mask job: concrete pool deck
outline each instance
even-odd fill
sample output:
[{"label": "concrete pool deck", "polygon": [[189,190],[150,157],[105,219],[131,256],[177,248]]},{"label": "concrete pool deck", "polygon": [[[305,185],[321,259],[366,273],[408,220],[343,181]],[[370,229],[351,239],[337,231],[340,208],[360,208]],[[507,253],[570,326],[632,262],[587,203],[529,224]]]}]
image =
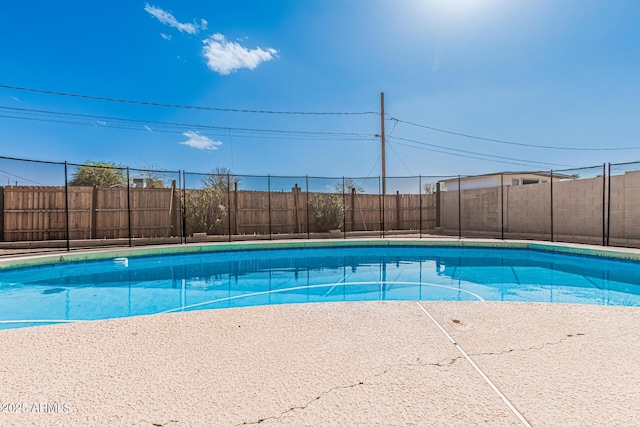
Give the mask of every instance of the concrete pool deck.
[{"label": "concrete pool deck", "polygon": [[[574,425],[578,426],[635,425],[640,417],[640,377],[637,364],[640,353],[640,312],[639,308],[522,303],[366,302],[269,306],[169,314],[0,331],[0,399],[2,406],[0,426],[44,425],[51,426],[112,425],[116,426],[357,425],[494,425],[515,426],[524,425],[426,313],[430,314],[469,356],[528,423],[535,426]],[[16,405],[22,405],[22,412],[15,413]]]},{"label": "concrete pool deck", "polygon": [[[419,302],[403,301],[282,305],[167,314],[18,329],[0,330],[0,426],[44,425],[49,426],[112,425],[116,426],[365,425],[436,425],[629,426],[640,420],[640,308],[557,304],[478,302]],[[539,244],[590,255],[606,250],[625,259],[640,257],[639,250],[538,242],[506,242],[510,245]],[[9,267],[24,265],[35,258],[41,262],[52,255],[4,259]],[[70,253],[76,259],[113,256],[113,252]],[[462,240],[461,245],[503,246],[500,241]],[[125,256],[150,248],[118,249]],[[436,245],[458,241],[449,239],[437,239]],[[201,251],[202,247],[187,245],[188,251]],[[374,244],[396,241],[369,240]]]}]

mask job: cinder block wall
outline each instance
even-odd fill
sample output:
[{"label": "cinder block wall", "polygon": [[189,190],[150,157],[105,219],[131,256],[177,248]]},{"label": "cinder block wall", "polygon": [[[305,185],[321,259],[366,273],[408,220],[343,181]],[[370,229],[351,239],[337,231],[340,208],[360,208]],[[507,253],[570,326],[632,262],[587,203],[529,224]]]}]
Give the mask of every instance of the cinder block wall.
[{"label": "cinder block wall", "polygon": [[[550,234],[550,204],[551,196],[549,183],[541,183],[537,184],[525,185],[505,188],[504,196],[505,212],[505,232],[514,233]],[[557,184],[558,183],[554,183],[554,191]]]},{"label": "cinder block wall", "polygon": [[625,224],[626,220],[625,215],[625,183],[628,174],[611,176],[610,218],[609,221],[610,238],[625,238]]},{"label": "cinder block wall", "polygon": [[458,199],[458,191],[445,191],[440,193],[441,199],[441,203],[440,207],[441,211],[441,227],[446,230],[458,230],[458,208],[459,204]]},{"label": "cinder block wall", "polygon": [[635,171],[625,173],[624,192],[624,204],[625,210],[624,214],[625,222],[625,230],[624,234],[626,239],[640,239],[640,172]]},{"label": "cinder block wall", "polygon": [[603,209],[603,177],[594,178],[558,182],[554,183],[554,235],[562,235],[602,237]]},{"label": "cinder block wall", "polygon": [[[460,200],[463,235],[466,232],[500,232],[503,214],[505,233],[549,238],[551,230],[551,183],[542,183],[527,185],[505,187],[503,193],[499,187],[462,191]],[[557,181],[553,183],[553,224],[555,236],[576,236],[597,238],[602,236],[603,210],[603,182],[602,177],[566,181]],[[616,237],[640,238],[640,171],[613,177],[612,184],[612,234],[615,229]],[[458,192],[441,192],[441,209],[442,227],[446,230],[458,230]],[[500,205],[503,198],[504,206]]]},{"label": "cinder block wall", "polygon": [[501,221],[500,196],[501,188],[489,188],[469,190],[462,192],[461,205],[462,229],[473,231],[501,232]]}]

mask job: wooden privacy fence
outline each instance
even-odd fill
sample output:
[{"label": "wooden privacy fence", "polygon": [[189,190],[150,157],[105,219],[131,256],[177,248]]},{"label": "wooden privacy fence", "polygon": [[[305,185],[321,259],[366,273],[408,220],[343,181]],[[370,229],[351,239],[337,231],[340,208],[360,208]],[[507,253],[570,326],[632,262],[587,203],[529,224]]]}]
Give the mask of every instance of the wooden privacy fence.
[{"label": "wooden privacy fence", "polygon": [[[161,189],[116,187],[70,187],[65,191],[65,187],[0,187],[0,241],[66,240],[67,204],[64,194],[68,194],[69,236],[70,240],[134,238],[174,237],[182,235],[182,193],[174,187]],[[384,224],[385,230],[433,230],[436,225],[436,195],[400,194],[388,195],[383,198],[377,194],[359,194],[354,191],[345,194],[323,193],[306,193],[296,186],[289,192],[273,192],[234,190],[220,193],[211,207],[225,211],[215,229],[215,234],[258,235],[322,232],[315,219],[313,209],[308,205],[315,195],[320,195],[325,202],[333,195],[342,201],[344,212],[342,223],[337,228],[344,231],[380,231]],[[191,198],[206,190],[187,190],[187,209]],[[187,235],[204,231],[186,222]],[[190,218],[188,211],[185,218]]]},{"label": "wooden privacy fence", "polygon": [[[385,212],[381,208],[382,198],[379,194],[359,194],[354,191],[345,194],[304,192],[298,187],[293,187],[291,192],[240,191],[231,191],[229,195],[221,194],[217,202],[228,208],[229,215],[221,222],[216,234],[253,235],[311,233],[327,231],[321,228],[315,219],[312,201],[316,196],[321,196],[323,204],[329,204],[332,196],[336,197],[341,201],[344,211],[343,220],[334,227],[343,231],[380,231],[383,224],[386,230],[420,230],[420,219],[422,218],[422,230],[433,230],[436,225],[436,195],[398,194],[385,197]],[[187,222],[187,235],[200,231]],[[201,190],[188,190],[188,192],[196,192]],[[422,217],[420,211],[422,198]]]},{"label": "wooden privacy fence", "polygon": [[[129,234],[129,214],[131,222],[131,237],[167,237],[180,235],[180,198],[175,188],[161,189],[140,189],[121,187],[68,187],[69,238],[73,240],[86,239],[104,239],[127,238]],[[2,191],[0,215],[2,215],[2,241],[21,241],[66,239],[66,218],[65,187],[4,187]]]}]

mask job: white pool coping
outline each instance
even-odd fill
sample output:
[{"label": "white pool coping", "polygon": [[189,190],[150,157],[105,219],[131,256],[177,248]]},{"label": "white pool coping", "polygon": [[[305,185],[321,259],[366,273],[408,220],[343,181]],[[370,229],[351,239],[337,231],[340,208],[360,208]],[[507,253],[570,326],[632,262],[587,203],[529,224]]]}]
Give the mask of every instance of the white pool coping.
[{"label": "white pool coping", "polygon": [[5,269],[71,262],[89,261],[127,257],[200,253],[221,251],[275,249],[390,246],[457,247],[526,249],[636,261],[640,261],[640,249],[558,242],[519,240],[428,238],[363,238],[357,239],[268,240],[206,243],[191,243],[187,244],[108,248],[51,253],[0,257],[0,270]]}]

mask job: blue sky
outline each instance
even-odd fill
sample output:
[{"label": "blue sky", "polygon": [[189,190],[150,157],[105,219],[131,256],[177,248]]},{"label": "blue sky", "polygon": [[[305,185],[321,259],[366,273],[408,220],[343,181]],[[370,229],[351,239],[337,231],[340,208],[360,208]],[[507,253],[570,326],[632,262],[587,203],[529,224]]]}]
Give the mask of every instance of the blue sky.
[{"label": "blue sky", "polygon": [[[477,174],[505,170],[561,169],[567,167],[640,160],[640,2],[629,0],[347,0],[196,1],[154,0],[146,2],[114,0],[106,4],[73,0],[60,3],[46,1],[6,2],[0,16],[1,85],[156,103],[231,109],[289,112],[354,112],[371,114],[343,115],[264,114],[162,107],[95,100],[0,88],[0,155],[58,161],[109,161],[130,166],[204,172],[223,166],[239,174],[339,176],[378,176],[380,169],[380,92],[385,92],[388,176]],[[633,149],[601,151],[544,149],[461,137],[410,125],[403,121],[460,133],[523,144],[586,149],[637,147]],[[21,174],[3,161],[0,180]],[[274,130],[312,133],[266,132]]]}]

